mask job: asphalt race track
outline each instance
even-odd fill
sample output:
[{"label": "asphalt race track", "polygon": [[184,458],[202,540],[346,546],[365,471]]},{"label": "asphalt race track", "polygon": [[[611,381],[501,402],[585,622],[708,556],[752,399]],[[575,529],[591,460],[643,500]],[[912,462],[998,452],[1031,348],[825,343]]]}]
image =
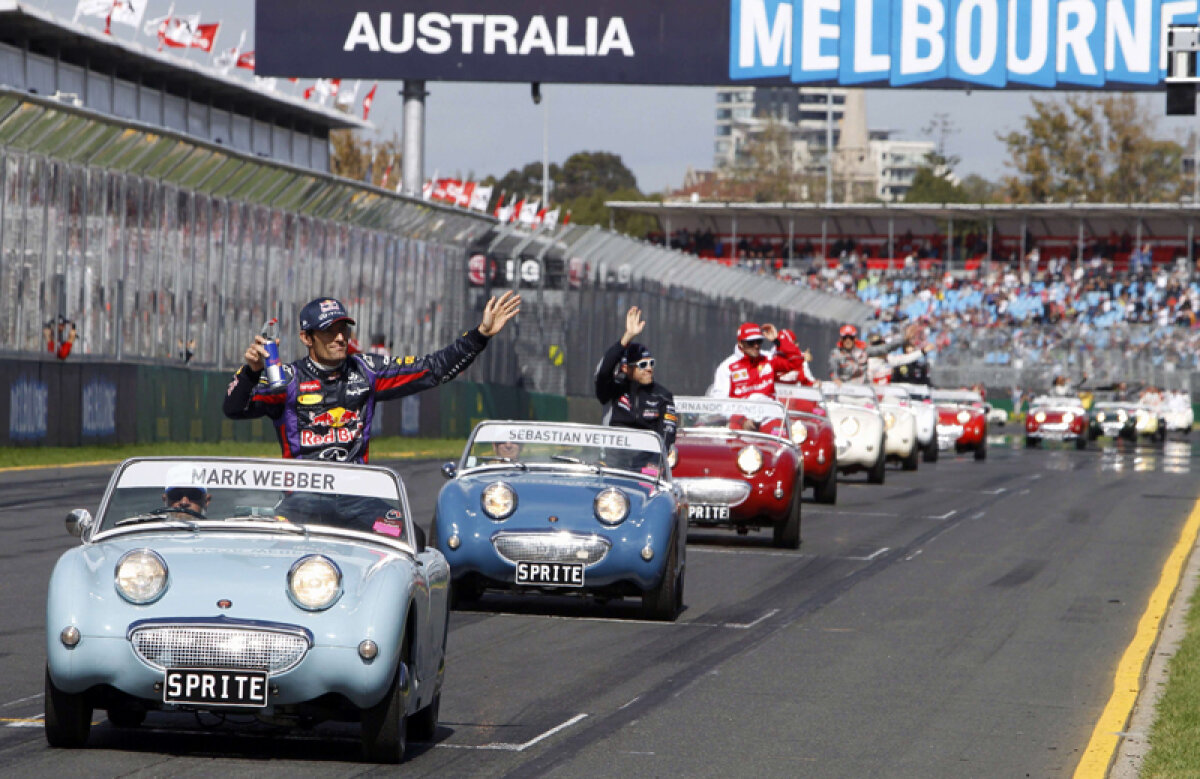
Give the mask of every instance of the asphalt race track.
[{"label": "asphalt race track", "polygon": [[[1163,446],[1019,449],[993,442],[987,462],[949,455],[910,474],[889,468],[885,486],[869,487],[859,475],[843,480],[836,508],[805,503],[801,551],[774,550],[767,534],[692,533],[689,542],[684,612],[675,625],[640,622],[635,604],[487,596],[476,609],[452,614],[448,666],[436,743],[410,746],[406,775],[589,776],[1041,777],[1070,775],[1111,692],[1113,673],[1200,490],[1192,442],[1174,440]],[[66,511],[83,506],[95,511],[111,467],[0,473],[0,773],[11,776],[250,775],[346,776],[387,770],[358,762],[357,727],[326,724],[309,733],[281,731],[243,719],[234,724],[188,715],[152,715],[139,730],[117,730],[97,710],[89,749],[74,751],[48,749],[41,729],[46,585],[56,556],[76,542],[62,528]],[[427,526],[441,478],[437,463],[394,464],[406,479],[415,510]]]}]

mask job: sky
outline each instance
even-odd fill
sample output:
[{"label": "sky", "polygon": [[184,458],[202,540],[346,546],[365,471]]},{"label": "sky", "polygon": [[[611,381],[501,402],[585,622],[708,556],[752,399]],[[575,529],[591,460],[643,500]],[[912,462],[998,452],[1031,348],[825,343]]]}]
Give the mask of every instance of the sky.
[{"label": "sky", "polygon": [[[680,187],[688,167],[703,171],[712,167],[716,89],[709,87],[659,87],[544,85],[542,106],[531,102],[529,84],[427,83],[425,176],[501,176],[509,170],[542,159],[543,131],[547,112],[550,161],[560,163],[578,151],[606,151],[618,154],[635,175],[641,192],[650,193]],[[894,137],[903,140],[936,140],[923,132],[936,114],[946,114],[954,130],[947,140],[947,152],[961,159],[956,171],[960,176],[974,173],[994,181],[1009,173],[1006,148],[996,135],[1020,129],[1037,92],[976,90],[968,91],[873,89],[867,91],[868,128],[894,130]],[[201,13],[201,23],[222,22],[216,49],[234,47],[242,30],[247,30],[247,49],[253,40],[253,3],[242,0],[176,0],[177,13]],[[381,82],[370,117],[381,139],[402,135],[401,82]],[[1165,116],[1165,95],[1159,91],[1141,97],[1148,121],[1154,121],[1159,135],[1182,140],[1198,119]],[[70,20],[77,0],[20,0]],[[171,0],[150,0],[146,19],[166,14]],[[171,50],[173,54],[200,62],[209,57],[198,50]],[[133,39],[133,28],[113,26],[117,38]],[[138,30],[137,41],[149,47],[157,43]],[[82,18],[83,25],[103,27],[103,19]],[[359,103],[369,87],[367,83],[359,91]]]}]

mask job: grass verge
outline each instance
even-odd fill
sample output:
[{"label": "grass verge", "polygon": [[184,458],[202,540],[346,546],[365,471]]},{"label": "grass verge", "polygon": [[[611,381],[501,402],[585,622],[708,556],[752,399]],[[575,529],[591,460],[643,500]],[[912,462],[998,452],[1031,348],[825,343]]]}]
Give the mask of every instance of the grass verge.
[{"label": "grass verge", "polygon": [[[95,463],[116,463],[133,456],[216,456],[279,457],[280,449],[277,443],[254,443],[224,442],[220,443],[167,443],[70,447],[0,447],[0,469]],[[423,439],[399,437],[373,438],[370,451],[372,461],[395,459],[457,459],[462,452],[465,441],[454,439]]]},{"label": "grass verge", "polygon": [[1154,721],[1149,736],[1150,751],[1143,762],[1140,775],[1144,779],[1174,779],[1178,777],[1200,777],[1200,589],[1190,598],[1186,621],[1186,633],[1178,651],[1169,662],[1167,685],[1157,705]]}]

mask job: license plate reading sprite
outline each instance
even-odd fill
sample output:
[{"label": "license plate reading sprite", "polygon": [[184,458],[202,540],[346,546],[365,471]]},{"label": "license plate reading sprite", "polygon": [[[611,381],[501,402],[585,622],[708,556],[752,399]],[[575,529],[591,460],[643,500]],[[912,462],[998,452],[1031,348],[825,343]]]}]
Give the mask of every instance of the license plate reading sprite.
[{"label": "license plate reading sprite", "polygon": [[712,522],[715,521],[724,521],[730,519],[730,511],[729,506],[692,504],[688,509],[688,516],[689,520]]},{"label": "license plate reading sprite", "polygon": [[258,671],[204,669],[168,669],[165,674],[163,703],[261,708],[267,706],[268,686],[267,672]]},{"label": "license plate reading sprite", "polygon": [[566,563],[556,562],[546,563],[519,561],[516,565],[516,584],[521,585],[553,586],[558,587],[582,587],[584,583],[584,563]]}]

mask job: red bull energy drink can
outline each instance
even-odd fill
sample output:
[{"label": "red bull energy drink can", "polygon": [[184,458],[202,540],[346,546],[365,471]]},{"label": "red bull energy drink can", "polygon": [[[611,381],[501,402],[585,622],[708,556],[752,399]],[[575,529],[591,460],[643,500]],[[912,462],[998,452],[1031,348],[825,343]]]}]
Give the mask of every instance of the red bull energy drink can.
[{"label": "red bull energy drink can", "polygon": [[264,348],[267,353],[267,357],[265,361],[265,369],[268,385],[274,389],[287,383],[285,378],[276,342],[278,338],[278,319],[272,318],[265,323],[261,334],[266,341]]}]

